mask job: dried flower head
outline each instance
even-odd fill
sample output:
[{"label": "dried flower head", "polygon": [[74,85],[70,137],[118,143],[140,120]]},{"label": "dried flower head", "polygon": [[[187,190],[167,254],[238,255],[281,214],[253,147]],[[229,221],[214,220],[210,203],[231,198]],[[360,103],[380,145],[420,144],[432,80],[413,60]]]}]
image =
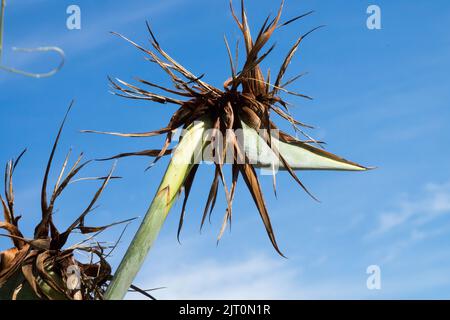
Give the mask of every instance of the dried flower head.
[{"label": "dried flower head", "polygon": [[[131,99],[146,100],[163,104],[173,104],[178,106],[166,127],[153,131],[141,133],[124,133],[89,131],[127,137],[149,137],[166,134],[165,142],[161,149],[120,154],[109,159],[136,155],[156,157],[155,161],[173,152],[169,148],[177,128],[191,128],[196,121],[203,122],[207,128],[214,129],[210,142],[216,140],[214,135],[222,134],[223,142],[220,148],[213,148],[216,154],[215,171],[201,223],[204,224],[205,218],[214,208],[220,182],[224,186],[227,202],[227,208],[220,233],[220,238],[227,224],[232,218],[232,206],[239,174],[243,178],[254,200],[274,248],[281,254],[277,245],[255,167],[271,167],[273,160],[269,161],[263,157],[253,161],[251,149],[268,148],[276,158],[275,162],[279,168],[286,170],[303,189],[314,198],[296,175],[295,170],[366,170],[367,168],[325,151],[321,147],[321,142],[310,137],[303,129],[311,127],[293,118],[289,111],[289,105],[280,95],[281,93],[311,99],[306,95],[291,91],[286,88],[302,75],[283,81],[288,67],[301,43],[314,29],[300,36],[285,57],[279,71],[272,82],[270,71],[264,76],[260,66],[262,61],[272,52],[274,45],[265,49],[275,31],[313,13],[309,12],[281,23],[283,1],[275,18],[267,17],[254,39],[251,34],[244,6],[244,1],[241,1],[241,13],[239,18],[230,0],[231,13],[239,29],[242,33],[245,45],[246,59],[240,70],[238,66],[237,48],[235,58],[225,37],[225,43],[231,65],[231,77],[225,81],[222,90],[205,82],[202,76],[194,75],[164,51],[147,23],[153,49],[147,49],[121,35],[117,34],[148,55],[148,60],[162,68],[172,81],[174,88],[169,88],[141,79],[137,79],[141,84],[166,93],[156,93],[118,79],[110,81],[117,95]],[[185,193],[178,234],[183,223],[186,202],[199,165],[197,162],[191,167],[183,183]],[[305,135],[305,140],[298,139],[278,129],[272,118],[273,112],[292,125],[296,133]],[[231,166],[232,176],[229,188],[223,173],[224,158],[230,148],[233,152]],[[243,141],[234,133],[240,130],[244,132]],[[249,141],[256,141],[253,147]]]},{"label": "dried flower head", "polygon": [[[25,238],[19,227],[20,215],[17,215],[14,205],[13,175],[16,168],[25,151],[16,159],[8,162],[5,171],[5,199],[0,194],[0,201],[3,208],[4,221],[0,221],[0,228],[8,232],[7,236],[12,240],[14,247],[10,249],[0,252],[0,299],[69,299],[84,300],[101,299],[105,289],[106,281],[110,280],[111,268],[106,259],[112,246],[106,246],[94,241],[94,236],[111,226],[117,223],[99,227],[85,226],[85,218],[93,210],[94,206],[110,180],[116,178],[112,176],[113,170],[105,177],[75,179],[78,174],[90,161],[82,162],[83,153],[79,156],[73,165],[67,172],[70,152],[66,157],[50,197],[47,196],[49,174],[66,117],[64,118],[51,152],[43,180],[41,196],[41,219],[35,229],[33,239]],[[69,184],[80,180],[100,180],[102,183],[87,207],[63,233],[58,230],[53,221],[55,203]],[[77,244],[65,248],[68,238],[75,232],[94,235]],[[78,262],[73,255],[77,252],[84,253],[90,256],[87,263]]]}]

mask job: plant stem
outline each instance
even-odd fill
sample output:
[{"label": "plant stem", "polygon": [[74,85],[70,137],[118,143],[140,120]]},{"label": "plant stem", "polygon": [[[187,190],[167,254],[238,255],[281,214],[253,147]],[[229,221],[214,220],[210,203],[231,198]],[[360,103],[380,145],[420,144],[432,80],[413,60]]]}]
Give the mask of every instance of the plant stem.
[{"label": "plant stem", "polygon": [[123,299],[129,289],[132,282],[143,264],[148,253],[157,237],[178,193],[194,164],[198,163],[200,154],[202,152],[204,144],[203,134],[207,125],[205,122],[197,122],[189,127],[176,149],[170,162],[157,192],[142,222],[116,272],[104,296],[105,300],[116,300]]},{"label": "plant stem", "polygon": [[4,22],[4,15],[6,3],[5,0],[1,0],[0,15],[0,63],[1,61],[3,49],[3,40]]}]

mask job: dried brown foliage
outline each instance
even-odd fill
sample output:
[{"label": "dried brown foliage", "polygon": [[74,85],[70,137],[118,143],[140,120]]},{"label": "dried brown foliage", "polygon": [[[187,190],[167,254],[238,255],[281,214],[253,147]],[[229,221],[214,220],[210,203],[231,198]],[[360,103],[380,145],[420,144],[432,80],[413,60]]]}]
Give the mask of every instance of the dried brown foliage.
[{"label": "dried brown foliage", "polygon": [[[271,141],[271,130],[278,130],[270,115],[274,113],[291,124],[295,131],[304,135],[306,140],[302,141],[282,131],[278,131],[280,141],[298,145],[321,156],[347,161],[314,146],[321,144],[302,130],[311,127],[293,118],[290,114],[287,102],[281,97],[280,93],[312,99],[307,95],[291,91],[286,88],[302,76],[302,74],[286,81],[284,79],[288,67],[303,40],[316,28],[298,37],[294,44],[285,57],[279,70],[272,81],[270,71],[264,76],[259,64],[274,50],[274,45],[266,49],[268,43],[275,31],[313,13],[309,12],[290,19],[285,22],[281,21],[283,2],[274,18],[267,18],[254,38],[251,34],[243,0],[240,15],[236,13],[230,0],[231,13],[244,39],[246,58],[239,72],[237,48],[235,57],[225,37],[225,41],[231,68],[231,77],[225,81],[222,90],[205,82],[202,76],[197,76],[184,67],[164,51],[147,23],[148,30],[151,40],[152,49],[147,49],[119,34],[115,34],[127,41],[146,54],[148,60],[161,68],[171,79],[174,88],[168,88],[143,79],[136,80],[148,89],[117,79],[110,81],[116,95],[130,99],[146,100],[163,104],[173,104],[179,106],[166,126],[158,130],[140,133],[127,133],[88,131],[126,137],[150,137],[164,134],[166,137],[162,149],[120,154],[111,158],[118,158],[135,155],[156,157],[155,162],[165,155],[170,154],[169,147],[172,141],[174,129],[186,128],[195,121],[208,118],[213,125],[224,136],[223,150],[216,150],[221,158],[225,156],[227,148],[233,148],[235,157],[232,167],[231,184],[228,188],[223,171],[223,161],[218,161],[201,222],[202,225],[215,206],[219,184],[223,185],[227,200],[227,208],[219,238],[232,218],[232,204],[239,176],[242,176],[254,200],[274,248],[281,254],[276,241],[259,181],[254,168],[246,159],[245,153],[230,129],[242,129],[242,122],[256,130],[265,129],[266,134],[264,138],[295,181],[310,195],[314,198]],[[197,164],[184,183],[185,197],[180,219],[179,230],[182,228],[187,198],[197,171]],[[148,87],[163,93],[156,93]]]},{"label": "dried brown foliage", "polygon": [[[0,228],[8,232],[7,236],[12,240],[14,247],[0,253],[0,296],[5,299],[71,299],[84,300],[101,299],[107,282],[110,278],[111,268],[106,260],[108,247],[98,243],[92,244],[92,237],[72,246],[65,248],[70,235],[77,231],[83,234],[96,234],[115,224],[98,227],[85,226],[85,218],[91,211],[110,180],[117,177],[112,176],[112,170],[106,177],[88,178],[102,181],[101,185],[86,208],[63,233],[58,230],[53,221],[53,217],[55,210],[55,203],[70,183],[76,182],[75,178],[78,174],[90,161],[82,162],[83,153],[78,157],[72,167],[68,167],[70,152],[66,157],[56,182],[49,197],[47,193],[49,176],[54,157],[67,114],[66,115],[55,140],[45,172],[42,186],[41,199],[41,219],[35,229],[33,239],[25,238],[19,227],[21,216],[17,214],[14,205],[15,201],[13,183],[14,172],[25,151],[15,160],[9,161],[6,166],[4,181],[4,199],[0,194],[0,199],[3,210],[4,221],[0,221]],[[87,264],[76,260],[73,254],[77,251],[87,253],[90,257]],[[73,272],[79,273],[73,278]]]}]

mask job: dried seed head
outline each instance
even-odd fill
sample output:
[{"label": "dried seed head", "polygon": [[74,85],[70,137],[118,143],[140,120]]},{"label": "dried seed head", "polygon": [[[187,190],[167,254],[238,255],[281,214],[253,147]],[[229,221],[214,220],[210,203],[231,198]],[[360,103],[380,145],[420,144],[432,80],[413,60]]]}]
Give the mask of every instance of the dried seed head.
[{"label": "dried seed head", "polygon": [[[111,274],[111,268],[106,260],[110,248],[97,243],[91,244],[92,237],[80,243],[65,249],[69,236],[76,231],[86,234],[91,234],[95,235],[114,224],[100,227],[85,227],[85,217],[90,213],[109,181],[114,178],[111,171],[107,177],[89,178],[102,181],[101,186],[87,207],[65,232],[59,232],[53,221],[54,206],[56,201],[70,183],[84,179],[75,180],[78,173],[88,162],[81,163],[82,155],[76,160],[74,165],[65,173],[69,159],[69,154],[66,158],[50,197],[47,196],[47,186],[53,160],[66,117],[61,126],[51,152],[45,173],[41,200],[42,216],[32,239],[25,238],[19,228],[19,219],[14,210],[14,198],[13,179],[14,171],[25,151],[15,160],[8,162],[5,173],[5,199],[0,195],[4,216],[4,221],[0,221],[0,229],[6,230],[15,247],[0,253],[0,299],[81,299],[85,300],[96,299],[101,299]],[[89,262],[85,264],[75,260],[74,252],[83,252],[90,255]]]},{"label": "dried seed head", "polygon": [[[232,216],[232,203],[238,178],[241,174],[257,207],[273,246],[281,254],[276,242],[260,185],[254,167],[234,132],[248,127],[253,130],[263,129],[264,141],[276,156],[279,165],[283,167],[305,191],[313,197],[299,179],[288,161],[272,141],[272,131],[279,131],[278,139],[281,144],[294,145],[320,157],[334,160],[335,162],[348,165],[347,169],[335,167],[340,170],[365,170],[366,168],[333,155],[311,145],[316,144],[320,146],[320,142],[313,139],[303,131],[301,127],[312,128],[293,118],[289,113],[288,104],[279,94],[283,93],[311,99],[309,96],[291,91],[285,88],[302,76],[295,77],[283,83],[287,68],[303,40],[317,27],[299,37],[283,61],[274,83],[270,82],[270,72],[264,77],[260,64],[274,50],[274,45],[265,49],[275,31],[312,13],[305,13],[281,23],[281,17],[283,6],[283,1],[274,19],[267,18],[257,34],[256,38],[252,37],[242,0],[240,18],[236,13],[230,0],[231,13],[242,34],[245,45],[246,58],[242,68],[238,72],[237,57],[233,57],[228,42],[225,37],[225,43],[229,58],[232,76],[224,82],[223,89],[217,88],[203,81],[203,75],[198,77],[184,67],[163,50],[147,22],[148,29],[151,39],[152,49],[147,49],[119,34],[115,34],[127,41],[146,54],[149,61],[159,66],[171,79],[174,88],[165,87],[139,78],[140,83],[148,87],[159,90],[165,93],[156,93],[118,79],[110,81],[115,94],[126,98],[151,101],[163,104],[173,104],[178,106],[166,127],[158,130],[141,133],[125,133],[86,131],[126,137],[149,137],[166,133],[166,139],[162,149],[124,153],[111,157],[116,159],[131,156],[156,156],[155,162],[163,156],[171,153],[168,148],[172,140],[172,132],[178,128],[186,128],[196,121],[206,119],[225,137],[221,149],[213,151],[224,156],[230,147],[235,155],[232,161],[232,189],[228,189],[223,173],[221,157],[214,164],[216,168],[201,224],[203,224],[208,213],[212,211],[216,202],[219,182],[223,185],[228,203],[219,238]],[[301,141],[279,130],[270,116],[272,111],[292,125],[296,132],[304,134],[307,140]],[[192,170],[184,183],[185,195],[178,234],[183,223],[186,202],[197,170],[197,164]],[[316,169],[334,169],[333,165],[322,165]],[[230,135],[224,133],[232,130]],[[243,157],[244,161],[237,160]]]}]

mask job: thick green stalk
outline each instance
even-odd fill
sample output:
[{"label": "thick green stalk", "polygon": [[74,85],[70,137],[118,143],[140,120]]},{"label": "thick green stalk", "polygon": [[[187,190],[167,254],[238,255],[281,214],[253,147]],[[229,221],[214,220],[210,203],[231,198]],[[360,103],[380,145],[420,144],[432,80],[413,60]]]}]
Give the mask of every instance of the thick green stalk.
[{"label": "thick green stalk", "polygon": [[123,299],[134,279],[141,267],[148,253],[157,237],[178,193],[190,171],[201,155],[204,144],[203,134],[208,125],[206,122],[197,122],[190,126],[177,147],[169,164],[155,197],[116,272],[105,294],[105,299],[110,300],[116,300]]}]

